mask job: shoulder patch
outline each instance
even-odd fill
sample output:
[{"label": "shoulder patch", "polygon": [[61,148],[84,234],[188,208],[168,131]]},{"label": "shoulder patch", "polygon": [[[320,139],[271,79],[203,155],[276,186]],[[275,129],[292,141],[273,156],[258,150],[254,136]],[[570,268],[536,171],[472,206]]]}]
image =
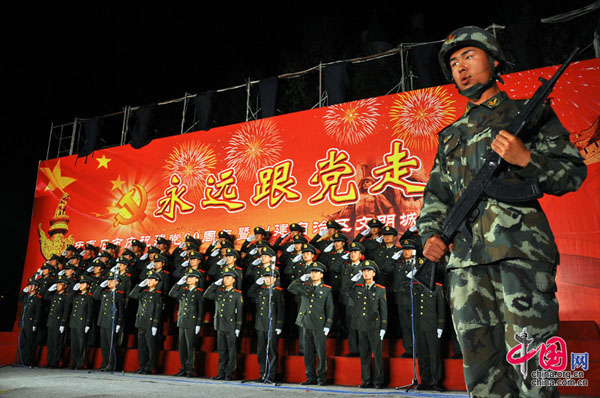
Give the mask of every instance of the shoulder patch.
[{"label": "shoulder patch", "polygon": [[384,286],[380,284],[376,284],[376,286],[385,290],[386,289],[385,286]]},{"label": "shoulder patch", "polygon": [[235,292],[242,293],[242,291],[237,289],[234,289]]},{"label": "shoulder patch", "polygon": [[326,284],[323,284],[324,287],[331,289],[331,286]]}]

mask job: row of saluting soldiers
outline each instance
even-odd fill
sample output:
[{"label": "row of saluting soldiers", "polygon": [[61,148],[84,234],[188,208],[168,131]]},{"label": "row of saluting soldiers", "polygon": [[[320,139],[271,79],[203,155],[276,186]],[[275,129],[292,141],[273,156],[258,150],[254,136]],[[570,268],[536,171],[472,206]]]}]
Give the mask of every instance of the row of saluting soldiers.
[{"label": "row of saluting soldiers", "polygon": [[[168,241],[161,237],[147,251],[144,243],[136,240],[117,257],[118,247],[110,243],[101,251],[88,244],[82,252],[70,245],[62,256],[54,255],[31,277],[21,296],[24,307],[20,321],[19,352],[22,364],[33,365],[36,355],[36,347],[46,340],[48,367],[58,367],[68,335],[70,340],[73,369],[83,369],[88,345],[99,341],[102,357],[101,370],[113,370],[125,332],[137,329],[139,373],[152,374],[163,335],[163,321],[176,322],[181,369],[176,375],[191,377],[195,374],[194,357],[206,312],[213,317],[219,358],[218,379],[229,380],[235,377],[238,337],[244,326],[253,324],[257,339],[257,354],[262,381],[272,381],[276,377],[278,340],[284,330],[299,337],[299,355],[304,355],[306,380],[303,384],[325,384],[327,372],[326,336],[348,337],[349,356],[361,356],[362,387],[383,387],[382,342],[388,328],[388,308],[399,324],[406,357],[419,356],[420,389],[443,390],[442,381],[440,338],[445,326],[446,305],[440,287],[431,293],[410,278],[420,259],[420,238],[415,231],[406,231],[396,246],[397,231],[373,218],[351,243],[341,232],[342,226],[333,220],[309,242],[300,224],[290,224],[290,233],[280,237],[272,245],[266,240],[267,232],[261,226],[253,229],[254,234],[244,241],[240,251],[235,250],[230,235],[223,230],[203,254],[199,249],[199,242],[189,235],[183,244],[170,251]],[[285,300],[295,302],[294,306],[285,305]],[[458,346],[453,344],[453,352],[459,353]],[[295,319],[296,330],[289,324]],[[413,352],[413,334],[416,348]]]}]

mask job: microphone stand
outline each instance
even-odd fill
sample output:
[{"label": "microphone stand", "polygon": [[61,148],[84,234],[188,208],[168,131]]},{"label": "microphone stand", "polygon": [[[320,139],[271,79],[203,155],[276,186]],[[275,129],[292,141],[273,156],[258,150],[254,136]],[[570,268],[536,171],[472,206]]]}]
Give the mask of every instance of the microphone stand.
[{"label": "microphone stand", "polygon": [[413,280],[412,277],[416,271],[415,267],[416,259],[416,251],[413,251],[413,255],[410,260],[411,266],[410,290],[411,306],[411,324],[412,342],[413,356],[412,360],[413,370],[413,377],[411,383],[403,386],[396,387],[395,390],[400,390],[405,389],[405,393],[419,385],[418,383],[416,365],[416,350],[415,343],[416,345],[415,332],[415,324],[414,319],[415,315],[414,310]]}]

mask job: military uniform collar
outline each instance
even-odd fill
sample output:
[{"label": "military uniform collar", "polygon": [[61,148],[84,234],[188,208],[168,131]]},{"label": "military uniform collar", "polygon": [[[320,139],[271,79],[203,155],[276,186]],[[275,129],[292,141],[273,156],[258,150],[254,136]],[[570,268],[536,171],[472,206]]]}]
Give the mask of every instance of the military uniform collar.
[{"label": "military uniform collar", "polygon": [[503,91],[499,91],[499,93],[495,95],[486,101],[479,105],[476,105],[470,102],[468,102],[466,106],[464,115],[466,115],[473,109],[479,106],[483,106],[489,109],[494,109],[506,100],[508,99],[508,95]]}]

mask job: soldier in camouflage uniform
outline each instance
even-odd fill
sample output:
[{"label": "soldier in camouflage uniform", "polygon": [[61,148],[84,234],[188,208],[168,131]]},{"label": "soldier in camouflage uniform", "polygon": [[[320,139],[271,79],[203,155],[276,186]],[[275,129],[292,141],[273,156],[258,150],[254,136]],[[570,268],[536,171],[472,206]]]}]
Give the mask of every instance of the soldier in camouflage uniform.
[{"label": "soldier in camouflage uniform", "polygon": [[[517,368],[507,363],[506,352],[518,344],[514,336],[526,329],[533,341],[531,347],[537,347],[558,332],[558,305],[555,295],[555,273],[559,255],[547,220],[537,200],[509,203],[486,197],[474,210],[469,220],[470,231],[462,229],[453,239],[447,264],[449,291],[454,325],[463,352],[465,381],[471,396],[497,397],[522,395],[539,397],[556,395],[556,389],[551,387],[535,387],[531,385],[531,372],[537,369],[537,359],[529,362],[529,372],[525,380]],[[502,179],[524,183],[526,179],[534,179],[545,194],[560,195],[578,189],[587,175],[583,159],[569,140],[569,134],[548,105],[540,112],[528,135],[521,139],[504,130],[525,103],[511,99],[497,86],[498,74],[506,60],[495,38],[483,29],[475,27],[463,27],[451,33],[443,44],[439,57],[442,70],[448,79],[453,79],[460,93],[469,98],[464,116],[440,133],[437,154],[424,195],[423,207],[417,223],[424,245],[424,256],[437,263],[450,249],[441,238],[441,226],[450,209],[482,165],[484,153],[490,148],[499,154],[507,165],[498,176]]]}]

